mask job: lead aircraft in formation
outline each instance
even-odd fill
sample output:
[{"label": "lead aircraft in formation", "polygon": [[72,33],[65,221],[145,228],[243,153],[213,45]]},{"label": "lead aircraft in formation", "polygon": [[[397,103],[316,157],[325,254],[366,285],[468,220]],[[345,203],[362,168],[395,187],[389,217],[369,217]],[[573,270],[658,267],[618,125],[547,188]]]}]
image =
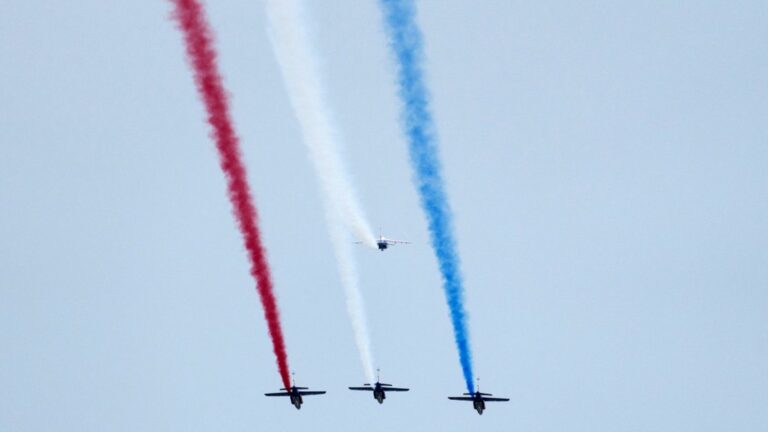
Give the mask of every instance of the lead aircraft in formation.
[{"label": "lead aircraft in formation", "polygon": [[381,383],[378,374],[378,369],[377,371],[377,382],[373,385],[366,383],[361,387],[349,387],[350,390],[363,391],[372,391],[374,399],[378,401],[382,405],[385,398],[386,400],[386,392],[404,392],[410,390],[407,388],[394,387],[392,384]]}]

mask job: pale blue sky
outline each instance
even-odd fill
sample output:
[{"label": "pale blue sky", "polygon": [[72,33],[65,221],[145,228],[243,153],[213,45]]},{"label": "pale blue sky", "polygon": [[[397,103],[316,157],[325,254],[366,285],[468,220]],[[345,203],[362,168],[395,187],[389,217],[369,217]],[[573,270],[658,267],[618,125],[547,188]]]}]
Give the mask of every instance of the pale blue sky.
[{"label": "pale blue sky", "polygon": [[479,416],[468,406],[444,398],[464,390],[446,308],[399,126],[394,74],[376,1],[310,1],[315,34],[350,168],[373,224],[389,235],[415,241],[382,254],[361,249],[358,254],[376,358],[386,381],[413,387],[378,406],[371,397],[344,390],[363,381],[327,239],[314,177],[267,38],[262,2],[209,1],[208,10],[259,210],[283,317],[291,365],[300,384],[330,391],[297,412],[285,401],[262,397],[280,385],[261,312],[197,95],[167,1],[68,1],[0,1],[0,338],[0,429],[13,431],[260,430],[394,430],[659,431],[755,431],[768,429],[768,228],[768,131],[768,50],[768,6],[758,1],[553,2],[426,0],[419,2],[419,18],[427,41],[427,69],[464,270],[476,371],[483,390],[512,398]]}]

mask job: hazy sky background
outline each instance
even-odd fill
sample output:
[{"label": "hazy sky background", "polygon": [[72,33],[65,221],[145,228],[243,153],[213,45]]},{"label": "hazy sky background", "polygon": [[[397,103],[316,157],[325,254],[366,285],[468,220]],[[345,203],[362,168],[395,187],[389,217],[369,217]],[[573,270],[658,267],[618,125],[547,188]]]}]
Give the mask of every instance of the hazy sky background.
[{"label": "hazy sky background", "polygon": [[299,384],[329,391],[325,397],[308,398],[300,413],[285,401],[262,396],[280,385],[262,314],[204,115],[167,1],[0,1],[0,429],[12,431],[406,430],[633,431],[754,431],[768,429],[768,131],[768,25],[768,5],[759,1],[554,2],[426,0],[419,2],[419,19],[426,39],[427,71],[466,280],[475,368],[482,390],[513,399],[478,416],[469,405],[444,399],[464,390],[446,307],[399,124],[394,72],[376,0],[308,1],[331,103],[346,144],[346,158],[367,213],[385,235],[415,242],[383,253],[360,248],[358,254],[375,355],[384,381],[413,388],[378,405],[370,396],[345,390],[364,381],[327,237],[317,185],[266,34],[264,5],[259,1],[208,0],[208,11],[262,223],[285,329],[290,363]]}]

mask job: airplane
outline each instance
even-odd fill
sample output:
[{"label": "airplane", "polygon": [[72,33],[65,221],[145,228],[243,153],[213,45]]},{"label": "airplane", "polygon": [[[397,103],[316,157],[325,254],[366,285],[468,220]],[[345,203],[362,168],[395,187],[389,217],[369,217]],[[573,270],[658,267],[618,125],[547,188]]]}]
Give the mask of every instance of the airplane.
[{"label": "airplane", "polygon": [[386,250],[389,246],[399,244],[408,244],[412,243],[408,241],[397,240],[385,238],[382,234],[376,241],[377,247],[380,251]]},{"label": "airplane", "polygon": [[265,393],[265,396],[273,397],[278,396],[285,396],[290,397],[290,402],[295,406],[297,410],[301,409],[301,406],[303,402],[302,396],[317,395],[321,395],[326,393],[326,391],[306,391],[309,389],[306,387],[298,387],[293,385],[289,388],[280,388],[284,391],[273,393]]},{"label": "airplane", "polygon": [[[378,239],[375,239],[376,247],[377,245],[378,250],[383,251],[387,249],[390,246],[397,244],[408,244],[412,243],[408,241],[396,240],[387,238],[382,235],[380,235]],[[365,243],[357,240],[356,244],[360,244]]]},{"label": "airplane", "polygon": [[447,397],[451,400],[468,401],[472,401],[474,409],[481,415],[485,409],[485,402],[506,402],[510,400],[509,398],[487,397],[485,396],[492,396],[492,394],[486,393],[481,393],[479,390],[479,383],[478,386],[478,390],[473,393],[464,393],[464,396],[456,397]]},{"label": "airplane", "polygon": [[373,386],[369,383],[365,383],[363,387],[349,387],[350,390],[367,391],[372,391],[374,399],[375,399],[380,403],[378,404],[383,404],[383,402],[386,397],[386,392],[394,391],[399,392],[409,391],[409,388],[402,388],[394,387],[390,384],[381,383],[378,377],[378,369],[377,371],[377,382]]}]

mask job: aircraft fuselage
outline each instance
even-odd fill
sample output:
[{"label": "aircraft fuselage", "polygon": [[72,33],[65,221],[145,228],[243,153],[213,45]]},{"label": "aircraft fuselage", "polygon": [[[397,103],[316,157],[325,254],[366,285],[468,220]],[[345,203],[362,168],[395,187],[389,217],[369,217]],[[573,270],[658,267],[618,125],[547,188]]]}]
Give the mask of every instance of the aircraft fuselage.
[{"label": "aircraft fuselage", "polygon": [[388,248],[388,243],[385,241],[378,241],[377,244],[377,246],[380,251],[384,251],[385,250]]},{"label": "aircraft fuselage", "polygon": [[301,406],[303,402],[302,396],[301,395],[297,393],[293,393],[290,397],[291,403],[295,406],[297,410],[301,409]]},{"label": "aircraft fuselage", "polygon": [[379,386],[377,386],[373,393],[374,398],[381,404],[383,404],[384,399],[386,399],[386,395],[384,390]]},{"label": "aircraft fuselage", "polygon": [[477,411],[479,415],[483,415],[482,414],[485,408],[485,404],[482,398],[475,398],[474,402],[473,400],[473,405],[474,407]]}]

